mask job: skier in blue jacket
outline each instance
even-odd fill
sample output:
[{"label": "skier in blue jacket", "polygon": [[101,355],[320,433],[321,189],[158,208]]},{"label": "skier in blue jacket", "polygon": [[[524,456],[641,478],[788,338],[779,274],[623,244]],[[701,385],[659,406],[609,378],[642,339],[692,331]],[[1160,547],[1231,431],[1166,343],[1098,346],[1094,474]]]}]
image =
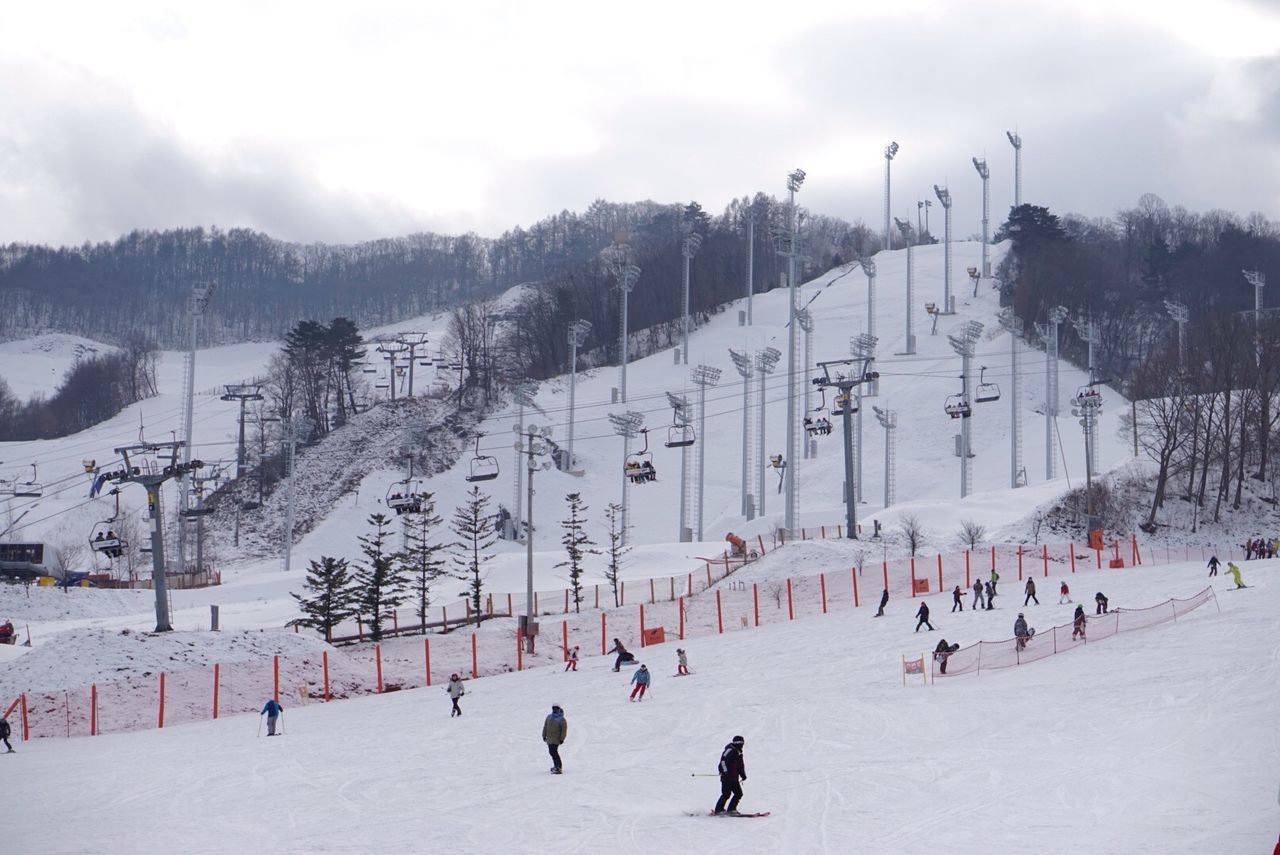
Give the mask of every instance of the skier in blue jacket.
[{"label": "skier in blue jacket", "polygon": [[273,698],[268,700],[264,706],[261,713],[267,715],[268,736],[272,736],[276,735],[276,727],[277,721],[283,710],[282,706]]},{"label": "skier in blue jacket", "polygon": [[642,664],[639,669],[635,672],[631,681],[635,685],[628,700],[637,701],[637,693],[639,696],[638,700],[643,700],[644,693],[649,685],[651,676],[646,666]]}]

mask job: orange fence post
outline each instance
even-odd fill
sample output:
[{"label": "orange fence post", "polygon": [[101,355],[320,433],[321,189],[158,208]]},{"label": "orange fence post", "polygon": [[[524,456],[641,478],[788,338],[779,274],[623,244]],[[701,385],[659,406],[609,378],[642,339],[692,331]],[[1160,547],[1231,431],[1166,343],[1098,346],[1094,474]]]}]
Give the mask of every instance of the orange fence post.
[{"label": "orange fence post", "polygon": [[825,580],[825,573],[820,573],[820,587],[821,597],[822,613],[827,614],[827,604]]},{"label": "orange fence post", "polygon": [[159,676],[158,722],[158,728],[162,729],[164,725],[165,697],[165,673],[161,672]]},{"label": "orange fence post", "polygon": [[219,691],[220,663],[215,663],[213,673],[213,694],[212,717],[215,721],[219,716]]},{"label": "orange fence post", "polygon": [[991,558],[991,570],[996,570],[996,548],[994,544],[990,548]]},{"label": "orange fence post", "polygon": [[1042,546],[1042,556],[1044,571],[1043,575],[1047,578],[1049,576],[1048,553],[1047,543]]},{"label": "orange fence post", "polygon": [[644,612],[644,604],[639,605],[640,648],[645,648],[645,640],[644,633],[645,629]]},{"label": "orange fence post", "polygon": [[97,716],[97,692],[96,683],[91,685],[91,736],[97,736],[96,720]]},{"label": "orange fence post", "polygon": [[523,671],[523,650],[524,634],[523,629],[518,628],[516,633],[517,647],[517,671]]},{"label": "orange fence post", "polygon": [[788,610],[789,620],[794,620],[793,598],[792,591],[792,585],[791,578],[788,576],[787,583],[787,588]]},{"label": "orange fence post", "polygon": [[684,638],[684,608],[683,597],[679,597],[678,601],[679,618],[678,616],[679,624],[678,636],[682,641]]},{"label": "orange fence post", "polygon": [[474,679],[478,677],[477,634],[473,631],[471,639],[472,665],[472,678]]},{"label": "orange fence post", "polygon": [[965,549],[965,585],[966,589],[971,588],[970,561],[970,549]]},{"label": "orange fence post", "polygon": [[910,571],[912,595],[913,598],[917,596],[916,591],[915,559],[913,555],[910,559]]},{"label": "orange fence post", "polygon": [[606,626],[606,613],[601,611],[601,655],[605,655],[606,651],[606,637],[607,633]]},{"label": "orange fence post", "polygon": [[1101,560],[1101,549],[1099,548],[1095,550],[1097,561],[1097,569],[1101,569],[1102,565]]},{"label": "orange fence post", "polygon": [[29,738],[29,731],[28,708],[25,692],[20,697],[20,701],[21,719],[23,732],[22,739],[25,743]]},{"label": "orange fence post", "polygon": [[1070,564],[1071,572],[1073,575],[1076,571],[1075,562],[1074,547],[1074,543],[1069,544]]},{"label": "orange fence post", "polygon": [[[329,673],[327,650],[322,652],[323,689],[323,696],[326,703],[330,700]],[[430,684],[428,678],[428,686]]]},{"label": "orange fence post", "polygon": [[855,608],[859,607],[859,596],[857,580],[857,568],[851,568],[851,574],[853,585],[853,597]]},{"label": "orange fence post", "polygon": [[380,644],[375,644],[375,651],[376,679],[376,690],[379,694],[383,692],[382,665]]},{"label": "orange fence post", "polygon": [[883,560],[882,563],[883,583],[886,590],[888,589],[889,585],[888,577],[887,572],[887,560]]},{"label": "orange fence post", "polygon": [[[426,685],[428,687],[432,686],[431,677],[430,654],[429,638],[424,638],[424,665]],[[327,688],[327,667],[326,669],[326,690]],[[327,665],[327,656],[326,658],[326,667]],[[327,690],[326,692],[326,701],[327,699]]]},{"label": "orange fence post", "polygon": [[669,577],[670,587],[670,594],[669,601],[676,601],[676,596],[674,584],[674,576]]},{"label": "orange fence post", "polygon": [[718,634],[723,634],[723,620],[722,611],[721,592],[718,588],[716,591],[717,619],[718,623]]},{"label": "orange fence post", "polygon": [[562,620],[562,661],[568,661],[568,645],[567,620]]},{"label": "orange fence post", "polygon": [[758,584],[754,582],[752,588],[753,594],[754,624],[757,628],[760,624],[758,594]]},{"label": "orange fence post", "polygon": [[940,593],[943,591],[943,562],[941,552],[937,556],[938,578],[938,589]]},{"label": "orange fence post", "polygon": [[762,557],[765,553],[765,549],[762,538],[762,535],[757,535],[758,542],[759,546],[759,553]]},{"label": "orange fence post", "polygon": [[279,655],[273,655],[273,697],[278,703],[279,695]]}]

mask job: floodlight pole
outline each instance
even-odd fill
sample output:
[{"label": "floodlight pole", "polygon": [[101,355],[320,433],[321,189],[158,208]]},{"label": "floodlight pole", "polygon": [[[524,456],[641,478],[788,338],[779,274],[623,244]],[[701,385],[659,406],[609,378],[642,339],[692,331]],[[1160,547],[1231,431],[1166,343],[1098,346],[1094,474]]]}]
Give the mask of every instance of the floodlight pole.
[{"label": "floodlight pole", "polygon": [[961,498],[967,497],[971,491],[972,478],[971,431],[972,412],[974,403],[971,388],[971,364],[976,342],[980,336],[983,326],[979,321],[968,321],[963,324],[958,332],[947,336],[955,352],[962,356],[962,397],[964,405],[969,411],[962,418],[959,453],[961,460]]},{"label": "floodlight pole", "polygon": [[[756,352],[755,359],[758,376],[759,426],[758,437],[758,480],[757,493],[758,501],[757,516],[764,516],[767,493],[765,483],[765,462],[767,458],[766,443],[767,433],[766,424],[767,400],[766,377],[774,371],[782,354],[775,348],[770,347]],[[792,462],[786,461],[788,465]]]},{"label": "floodlight pole", "polygon": [[568,330],[568,343],[571,349],[571,368],[569,398],[569,418],[567,444],[567,471],[574,471],[575,406],[576,402],[576,365],[578,349],[584,344],[590,332],[592,326],[589,321],[578,319],[570,324]]},{"label": "floodlight pole", "polygon": [[620,353],[620,367],[619,390],[620,402],[626,403],[626,393],[627,367],[629,346],[628,339],[628,300],[629,294],[636,284],[641,272],[640,268],[633,264],[626,263],[619,265],[617,272],[617,286],[621,292],[621,328],[619,345]]},{"label": "floodlight pole", "polygon": [[754,236],[755,214],[754,205],[749,205],[747,212],[747,265],[745,286],[747,305],[747,326],[753,325],[753,321],[754,265]]},{"label": "floodlight pole", "polygon": [[[514,453],[513,465],[515,476],[513,495],[514,512],[512,518],[514,530],[512,539],[518,541],[520,537],[520,522],[523,516],[524,484],[524,468],[521,464],[521,452],[518,441],[514,444],[513,455]],[[514,432],[518,435],[525,433],[525,408],[533,406],[533,387],[526,381],[517,385],[512,392],[518,404],[517,420]]]},{"label": "floodlight pole", "polygon": [[682,303],[683,307],[682,328],[682,347],[681,358],[682,364],[688,365],[688,343],[690,324],[689,312],[690,308],[690,267],[691,259],[696,255],[702,240],[701,236],[696,233],[690,233],[683,238],[682,245],[683,269],[683,290]]},{"label": "floodlight pole", "polygon": [[888,144],[884,150],[885,164],[883,238],[883,250],[888,251],[892,248],[891,239],[891,163],[899,148],[899,144],[895,141]]},{"label": "floodlight pole", "polygon": [[627,542],[627,515],[630,479],[627,474],[626,461],[630,454],[630,440],[643,425],[644,414],[637,411],[626,411],[623,415],[608,414],[609,419],[616,433],[624,438],[624,446],[623,465],[620,469],[622,473],[622,496],[620,520],[621,524],[620,543],[625,546]]},{"label": "floodlight pole", "polygon": [[743,394],[742,410],[743,414],[741,462],[741,513],[748,521],[755,517],[755,504],[750,494],[752,469],[750,462],[750,453],[752,446],[750,434],[751,418],[750,396],[752,381],[755,370],[754,360],[751,354],[730,349],[729,353],[737,371],[742,378]]},{"label": "floodlight pole", "polygon": [[[789,537],[796,525],[796,461],[797,423],[795,386],[798,363],[796,352],[797,304],[796,260],[798,249],[796,234],[798,224],[795,202],[795,194],[800,188],[806,176],[803,170],[797,169],[788,174],[790,244],[788,256],[789,314],[788,332],[787,395],[786,467],[783,473],[786,488],[784,522],[784,527]],[[763,488],[760,500],[763,506]]]},{"label": "floodlight pole", "polygon": [[[680,495],[678,528],[678,542],[688,542],[692,539],[691,526],[688,519],[689,473],[689,447],[680,447],[681,461]],[[670,405],[673,409],[673,422],[687,426],[689,422],[688,411],[688,399],[683,395],[676,395],[668,391],[666,395]],[[700,442],[702,438],[699,431],[696,441]]]},{"label": "floodlight pole", "polygon": [[989,169],[985,158],[973,157],[973,163],[982,181],[983,212],[982,219],[982,260],[981,273],[983,277],[990,278],[991,274],[991,268],[989,258]]},{"label": "floodlight pole", "polygon": [[[876,340],[876,280],[877,270],[874,258],[865,257],[860,259],[860,265],[868,281],[868,313],[866,334]],[[867,397],[873,397],[878,395],[878,379],[868,384]],[[873,367],[876,354],[873,350],[865,355],[870,359]],[[861,386],[859,393],[861,398]]]},{"label": "floodlight pole", "polygon": [[1020,136],[1015,132],[1006,131],[1006,135],[1015,152],[1015,195],[1014,206],[1018,207],[1022,205],[1021,196],[1021,154],[1022,142]]},{"label": "floodlight pole", "polygon": [[944,299],[942,309],[942,314],[955,314],[955,308],[951,285],[952,263],[952,249],[951,245],[952,231],[952,217],[951,212],[952,200],[948,189],[934,184],[935,192],[944,209]]},{"label": "floodlight pole", "polygon": [[[913,332],[914,276],[914,246],[908,239],[906,251],[906,298],[905,321],[905,350],[899,355],[913,355],[916,351],[916,338]],[[902,220],[897,220],[897,225],[905,240],[910,230],[909,222]]]},{"label": "floodlight pole", "polygon": [[[184,375],[184,443],[182,453],[182,464],[190,463],[193,440],[193,425],[195,366],[199,324],[217,288],[217,282],[193,285],[189,306],[190,337]],[[185,476],[178,479],[178,563],[179,572],[186,572],[186,532],[185,519],[182,513],[190,506]]]},{"label": "floodlight pole", "polygon": [[[1095,347],[1099,340],[1099,334],[1095,321],[1076,318],[1073,322],[1079,337],[1087,342],[1087,366],[1090,388],[1094,385],[1096,378]],[[1086,451],[1088,455],[1096,455],[1098,442],[1097,435],[1098,420],[1096,412],[1090,423],[1091,437],[1091,443],[1086,445]],[[1088,463],[1096,469],[1097,465],[1096,457],[1090,456]]]},{"label": "floodlight pole", "polygon": [[861,502],[863,498],[862,482],[863,478],[863,429],[862,396],[861,391],[863,384],[873,384],[878,382],[878,375],[874,371],[874,357],[879,340],[874,336],[864,333],[851,340],[851,352],[855,358],[862,360],[863,380],[854,388],[857,396],[856,427],[856,500]]},{"label": "floodlight pole", "polygon": [[706,442],[706,408],[705,404],[707,387],[718,385],[721,369],[705,365],[697,365],[692,372],[692,379],[699,387],[699,395],[698,412],[699,422],[697,442],[698,499],[697,506],[697,541],[704,541],[705,474]]},{"label": "floodlight pole", "polygon": [[528,474],[527,498],[526,578],[525,631],[524,629],[525,652],[532,655],[535,651],[535,641],[533,567],[533,522],[534,496],[533,477],[538,468],[547,468],[552,464],[548,461],[539,466],[536,458],[547,453],[548,447],[544,439],[550,437],[551,432],[549,428],[544,428],[530,424],[515,442],[516,450],[527,458],[522,462]]},{"label": "floodlight pole", "polygon": [[1022,413],[1020,405],[1021,393],[1021,380],[1019,364],[1020,356],[1020,338],[1023,327],[1022,320],[1013,313],[1012,309],[1007,308],[1000,314],[1000,323],[1009,332],[1011,341],[1011,365],[1012,377],[1010,385],[1011,409],[1011,453],[1010,487],[1015,488],[1026,486],[1022,461]]}]

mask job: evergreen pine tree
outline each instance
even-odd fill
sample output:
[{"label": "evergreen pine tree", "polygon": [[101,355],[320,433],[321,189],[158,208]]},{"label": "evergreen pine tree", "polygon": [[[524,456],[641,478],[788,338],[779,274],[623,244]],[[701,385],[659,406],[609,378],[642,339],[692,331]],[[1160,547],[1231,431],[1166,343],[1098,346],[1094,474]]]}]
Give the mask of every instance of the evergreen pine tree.
[{"label": "evergreen pine tree", "polygon": [[368,522],[374,529],[373,534],[358,537],[365,560],[359,565],[355,575],[356,589],[356,606],[369,627],[372,639],[376,641],[381,640],[383,620],[386,614],[406,601],[406,581],[403,574],[403,564],[400,554],[389,550],[388,541],[391,536],[389,529],[390,520],[382,514],[376,513],[369,517]]},{"label": "evergreen pine tree", "polygon": [[481,569],[492,554],[486,552],[496,541],[492,517],[488,510],[490,498],[474,485],[468,493],[464,504],[456,508],[450,526],[459,539],[454,545],[453,563],[457,569],[457,577],[469,582],[472,605],[478,620],[481,614],[481,598],[483,582],[481,576]]},{"label": "evergreen pine tree", "polygon": [[420,497],[421,511],[405,517],[407,547],[401,558],[404,572],[410,580],[411,596],[421,626],[425,629],[432,583],[444,574],[445,560],[439,555],[449,544],[435,542],[435,535],[444,520],[436,514],[432,493],[422,493]]},{"label": "evergreen pine tree", "polygon": [[612,503],[607,506],[605,514],[609,529],[608,534],[608,545],[604,553],[609,557],[605,575],[612,588],[616,607],[620,605],[619,592],[620,571],[623,557],[630,551],[630,547],[623,543],[624,530],[621,524],[622,506],[616,503]]},{"label": "evergreen pine tree", "polygon": [[291,593],[305,616],[292,621],[297,625],[322,630],[327,641],[332,641],[332,630],[343,621],[354,617],[357,613],[353,600],[354,593],[347,560],[322,555],[319,561],[313,560],[309,563],[305,587],[313,596],[305,597],[296,593]]},{"label": "evergreen pine tree", "polygon": [[580,493],[571,493],[566,495],[569,511],[569,519],[561,521],[560,525],[564,530],[561,541],[566,551],[567,560],[554,565],[558,567],[568,567],[575,612],[580,612],[580,605],[583,600],[581,577],[583,573],[582,561],[587,554],[601,554],[599,550],[592,548],[596,545],[585,532],[585,514],[588,509],[582,500]]}]

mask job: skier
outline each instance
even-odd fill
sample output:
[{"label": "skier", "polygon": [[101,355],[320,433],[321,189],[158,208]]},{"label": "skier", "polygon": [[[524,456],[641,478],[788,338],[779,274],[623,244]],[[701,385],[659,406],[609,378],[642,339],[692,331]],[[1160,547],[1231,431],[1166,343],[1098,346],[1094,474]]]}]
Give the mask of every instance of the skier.
[{"label": "skier", "polygon": [[933,631],[934,629],[929,621],[929,609],[928,604],[922,601],[916,615],[919,618],[915,631],[918,632],[921,625],[927,625],[929,631]]},{"label": "skier", "polygon": [[685,650],[677,647],[678,665],[677,676],[682,676],[689,675],[689,673],[687,658],[687,654]]},{"label": "skier", "polygon": [[1108,612],[1108,598],[1104,596],[1100,591],[1095,594],[1096,610],[1095,614],[1103,614]]},{"label": "skier", "polygon": [[1068,586],[1067,587],[1065,580],[1060,583],[1060,604],[1068,604],[1072,603]]},{"label": "skier", "polygon": [[1218,575],[1218,570],[1220,563],[1216,555],[1212,555],[1208,562],[1209,574],[1207,574],[1211,577]]},{"label": "skier", "polygon": [[1081,640],[1085,640],[1087,618],[1082,604],[1078,604],[1074,614],[1072,639],[1075,640],[1078,636]]},{"label": "skier", "polygon": [[579,653],[579,646],[575,646],[570,649],[566,663],[565,670],[566,672],[571,670],[576,672],[578,663]]},{"label": "skier", "polygon": [[613,669],[614,672],[619,672],[622,664],[630,664],[635,662],[633,655],[624,647],[618,638],[614,638],[614,647],[607,652],[618,654]]},{"label": "skier", "polygon": [[567,723],[562,708],[558,705],[552,704],[551,713],[545,718],[542,734],[542,738],[547,747],[554,764],[550,771],[554,774],[562,774],[562,764],[559,752],[559,746],[565,742],[567,735]]},{"label": "skier", "polygon": [[887,587],[883,591],[878,610],[875,617],[883,616],[885,607],[887,605],[889,598],[889,593]]},{"label": "skier", "polygon": [[983,583],[979,580],[975,580],[973,585],[974,599],[971,609],[975,610],[985,608],[983,589]]},{"label": "skier", "polygon": [[459,700],[465,693],[465,688],[458,673],[451,674],[450,680],[445,689],[452,702],[451,717],[462,716],[462,711],[459,706]]},{"label": "skier", "polygon": [[1017,643],[1016,647],[1018,651],[1025,649],[1027,642],[1034,633],[1034,630],[1029,630],[1023,614],[1019,613],[1015,622],[1014,630]]},{"label": "skier", "polygon": [[9,739],[11,732],[11,728],[7,718],[0,717],[0,741],[2,741],[7,749],[7,753],[14,753],[14,749],[10,743]]},{"label": "skier", "polygon": [[743,753],[745,741],[741,735],[735,735],[723,751],[718,765],[721,787],[721,794],[713,811],[716,816],[727,813],[732,816],[740,815],[737,808],[743,794],[741,785],[747,778]]},{"label": "skier", "polygon": [[642,664],[633,676],[631,681],[634,685],[628,700],[637,701],[637,694],[642,701],[644,694],[650,683],[650,674],[646,666]]},{"label": "skier", "polygon": [[268,700],[264,706],[260,715],[265,714],[267,717],[268,736],[272,736],[276,735],[276,727],[277,721],[283,710],[282,706],[274,698]]},{"label": "skier", "polygon": [[1040,604],[1036,595],[1036,587],[1033,578],[1028,578],[1026,582],[1025,589],[1026,596],[1024,599],[1024,608],[1028,603],[1029,601],[1034,600],[1038,606]]},{"label": "skier", "polygon": [[993,610],[994,606],[995,590],[991,582],[987,582],[984,587],[986,598],[986,610]]},{"label": "skier", "polygon": [[959,649],[959,643],[950,644],[943,638],[936,647],[934,652],[935,660],[940,663],[939,672],[944,675],[946,674],[947,661],[950,655]]},{"label": "skier", "polygon": [[1239,589],[1247,587],[1241,580],[1240,569],[1234,562],[1228,561],[1226,573],[1231,576],[1236,585],[1236,589]]},{"label": "skier", "polygon": [[1000,578],[998,573],[993,566],[990,576],[991,576],[990,582],[992,591],[994,594],[997,590],[997,586],[999,578]]},{"label": "skier", "polygon": [[962,591],[961,588],[957,583],[953,590],[953,607],[951,611],[954,613],[957,609],[963,613]]}]

